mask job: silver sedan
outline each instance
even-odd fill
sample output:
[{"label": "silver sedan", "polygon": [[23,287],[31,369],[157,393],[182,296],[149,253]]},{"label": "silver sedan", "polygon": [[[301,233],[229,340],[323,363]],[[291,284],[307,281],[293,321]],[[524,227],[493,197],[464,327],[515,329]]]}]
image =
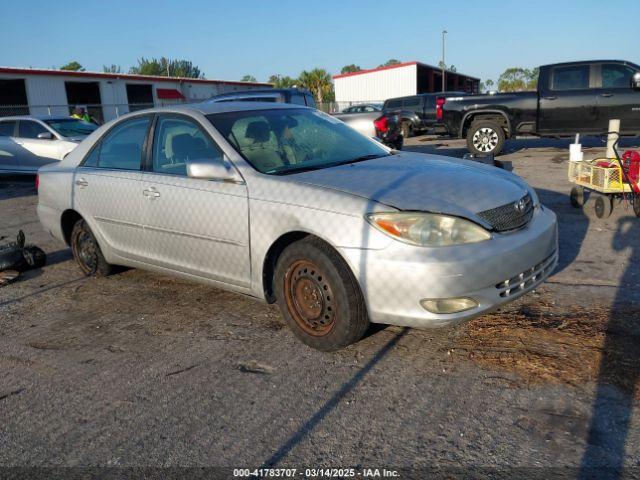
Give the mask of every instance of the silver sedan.
[{"label": "silver sedan", "polygon": [[107,275],[114,264],[168,273],[278,303],[289,326],[304,343],[320,350],[335,350],[361,339],[371,322],[420,327],[448,325],[476,317],[533,289],[548,276],[558,262],[556,215],[540,204],[534,190],[518,177],[496,168],[456,159],[390,150],[320,111],[293,105],[242,102],[200,104],[131,113],[100,128],[60,163],[40,168],[38,215],[45,229],[70,246],[82,271],[88,275]]}]

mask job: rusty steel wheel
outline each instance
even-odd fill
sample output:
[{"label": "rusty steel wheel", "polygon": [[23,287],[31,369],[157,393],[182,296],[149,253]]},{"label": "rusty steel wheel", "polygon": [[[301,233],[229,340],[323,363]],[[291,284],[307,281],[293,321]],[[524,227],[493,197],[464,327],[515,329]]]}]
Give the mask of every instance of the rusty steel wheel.
[{"label": "rusty steel wheel", "polygon": [[335,322],[335,296],[326,276],[317,265],[305,260],[301,260],[292,264],[285,274],[285,283],[284,292],[287,306],[293,318],[304,331],[313,336],[325,336],[333,329]]},{"label": "rusty steel wheel", "polygon": [[91,230],[84,220],[79,220],[74,226],[71,233],[70,244],[73,255],[83,273],[88,276],[106,276],[111,273],[112,267],[105,259],[96,239]]},{"label": "rusty steel wheel", "polygon": [[315,237],[309,236],[290,245],[282,252],[277,261],[273,279],[274,293],[284,318],[295,335],[308,346],[323,351],[333,351],[347,346],[359,340],[365,333],[369,325],[369,321],[363,296],[358,283],[347,263],[330,245]]}]

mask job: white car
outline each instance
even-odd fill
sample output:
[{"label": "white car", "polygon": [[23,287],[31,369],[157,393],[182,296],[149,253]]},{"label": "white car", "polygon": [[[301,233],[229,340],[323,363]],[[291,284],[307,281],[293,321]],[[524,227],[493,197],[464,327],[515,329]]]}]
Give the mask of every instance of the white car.
[{"label": "white car", "polygon": [[62,116],[58,117],[48,116],[44,117],[24,116],[15,116],[0,118],[0,174],[9,173],[36,173],[39,167],[52,162],[61,160],[76,147],[78,143],[96,129],[95,125],[78,119]]}]

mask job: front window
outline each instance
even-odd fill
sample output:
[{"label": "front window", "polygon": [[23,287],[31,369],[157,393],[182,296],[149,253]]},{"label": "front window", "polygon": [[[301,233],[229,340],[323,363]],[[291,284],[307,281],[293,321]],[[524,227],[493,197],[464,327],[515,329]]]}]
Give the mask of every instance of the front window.
[{"label": "front window", "polygon": [[602,76],[602,88],[630,88],[631,84],[631,79],[635,72],[632,68],[621,64],[605,64],[601,66]]},{"label": "front window", "polygon": [[81,137],[85,137],[97,129],[97,126],[88,122],[76,119],[57,119],[45,120],[46,123],[57,132],[64,137],[72,138]]},{"label": "front window", "polygon": [[18,137],[28,139],[37,139],[39,134],[44,133],[48,133],[48,130],[43,126],[36,122],[32,121],[27,121],[21,120],[19,124],[19,132]]},{"label": "front window", "polygon": [[254,168],[263,173],[272,174],[285,174],[325,168],[389,155],[388,151],[382,146],[358,133],[340,121],[317,110],[303,109],[276,109],[270,110],[230,112],[207,115],[214,126]]}]

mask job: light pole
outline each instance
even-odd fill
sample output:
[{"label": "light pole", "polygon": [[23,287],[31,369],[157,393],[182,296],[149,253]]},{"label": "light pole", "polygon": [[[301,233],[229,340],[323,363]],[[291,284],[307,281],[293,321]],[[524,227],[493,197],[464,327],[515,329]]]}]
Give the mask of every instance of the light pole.
[{"label": "light pole", "polygon": [[442,92],[445,92],[446,87],[445,76],[445,36],[448,32],[444,29],[442,32]]}]

